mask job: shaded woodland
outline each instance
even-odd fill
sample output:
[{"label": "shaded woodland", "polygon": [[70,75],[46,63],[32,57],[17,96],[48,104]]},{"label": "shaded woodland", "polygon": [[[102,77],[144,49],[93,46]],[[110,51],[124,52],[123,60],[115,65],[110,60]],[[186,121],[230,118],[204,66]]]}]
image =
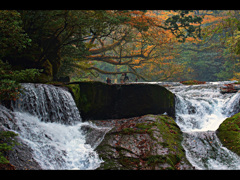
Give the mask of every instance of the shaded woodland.
[{"label": "shaded woodland", "polygon": [[0,34],[1,92],[1,99],[15,98],[19,92],[18,82],[44,82],[55,81],[62,77],[69,77],[70,81],[95,80],[105,82],[109,76],[113,83],[119,83],[119,79],[122,73],[128,73],[131,82],[136,80],[141,81],[180,81],[194,79],[201,81],[213,81],[234,79],[239,80],[239,62],[240,44],[239,40],[240,16],[239,11],[235,10],[140,10],[0,10]]}]

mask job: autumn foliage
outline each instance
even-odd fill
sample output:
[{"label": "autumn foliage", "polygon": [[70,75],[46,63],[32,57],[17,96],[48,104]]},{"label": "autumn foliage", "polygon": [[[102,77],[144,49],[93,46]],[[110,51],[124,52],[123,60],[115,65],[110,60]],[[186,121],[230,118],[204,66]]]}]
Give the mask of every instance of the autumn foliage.
[{"label": "autumn foliage", "polygon": [[[184,28],[197,26],[197,23],[189,23],[183,26],[185,21],[179,22],[183,17],[192,17],[188,12],[182,13],[181,17],[176,15],[180,12],[170,11],[149,11],[145,12],[139,11],[107,11],[108,14],[112,14],[113,17],[121,16],[126,18],[124,22],[119,27],[119,28],[111,32],[108,37],[103,40],[96,38],[93,36],[89,42],[96,45],[91,49],[89,49],[90,55],[86,58],[92,62],[96,61],[97,62],[105,62],[114,65],[119,65],[127,67],[128,71],[124,71],[136,75],[136,76],[145,80],[170,80],[177,77],[184,72],[185,65],[176,61],[176,57],[179,55],[175,48],[177,46],[181,44],[180,39],[186,41],[192,41],[195,39],[192,30],[189,36],[185,34],[184,38],[178,34],[183,35]],[[105,71],[95,66],[88,68],[102,73],[109,74],[119,74],[122,72]],[[167,21],[173,26],[166,26],[166,20],[175,15],[177,16],[177,20],[175,22]],[[201,20],[193,20],[189,18],[188,21],[199,22]]]},{"label": "autumn foliage", "polygon": [[[80,77],[97,80],[103,80],[102,73],[111,76],[118,75],[124,72],[129,73],[130,78],[148,81],[179,81],[188,79],[192,76],[196,79],[208,79],[209,74],[205,71],[206,67],[210,67],[212,74],[214,74],[213,78],[223,79],[226,75],[230,78],[239,76],[239,72],[238,68],[240,64],[237,55],[239,53],[240,41],[239,30],[240,24],[238,19],[239,11],[205,10],[73,10],[58,10],[54,11],[50,10],[43,11],[25,10],[18,11],[1,11],[0,15],[2,18],[0,25],[3,31],[2,34],[6,36],[6,41],[0,42],[3,51],[1,55],[3,62],[8,62],[13,65],[27,66],[23,68],[33,68],[28,66],[33,66],[38,69],[44,68],[43,73],[51,79],[63,76],[68,76],[80,80]],[[23,64],[25,58],[31,63]]]}]

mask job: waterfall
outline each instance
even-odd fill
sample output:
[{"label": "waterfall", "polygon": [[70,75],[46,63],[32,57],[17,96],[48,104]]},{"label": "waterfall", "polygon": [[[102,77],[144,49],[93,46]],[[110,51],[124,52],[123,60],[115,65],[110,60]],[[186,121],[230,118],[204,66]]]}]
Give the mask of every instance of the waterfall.
[{"label": "waterfall", "polygon": [[[83,123],[80,114],[70,93],[62,87],[56,87],[52,85],[23,83],[24,91],[16,102],[12,102],[12,110],[0,105],[0,129],[13,131],[19,134],[19,137],[23,143],[32,149],[32,155],[36,162],[38,162],[42,169],[97,169],[103,161],[102,161],[94,150],[101,142],[105,135],[110,129],[105,127],[98,127],[88,122]],[[176,95],[176,121],[183,132],[183,140],[182,145],[186,152],[186,155],[190,163],[197,169],[240,169],[240,158],[221,144],[215,132],[223,121],[228,117],[240,111],[239,105],[240,99],[240,93],[221,94],[219,88],[220,84],[228,82],[216,82],[201,85],[185,86],[178,83],[173,83],[168,89]],[[161,81],[155,84],[162,85]]]},{"label": "waterfall", "polygon": [[24,92],[16,102],[12,105],[15,111],[26,112],[30,113],[30,114],[38,117],[41,121],[48,122],[57,122],[67,124],[73,124],[76,122],[82,122],[80,115],[73,99],[70,93],[61,87],[57,87],[52,85],[40,84],[23,83]]},{"label": "waterfall", "polygon": [[[103,161],[98,156],[98,155],[94,149],[101,141],[105,135],[110,129],[108,128],[102,128],[86,122],[82,123],[80,114],[70,93],[66,90],[60,87],[56,87],[52,85],[38,84],[25,83],[21,85],[24,87],[24,91],[16,102],[12,103],[13,112],[2,106],[0,108],[0,115],[3,128],[12,130],[19,134],[19,138],[33,150],[33,158],[38,162],[42,169],[80,169],[84,170],[91,169],[97,169]],[[94,139],[89,139],[88,135],[86,131],[90,127],[99,135]]]},{"label": "waterfall", "polygon": [[225,94],[221,94],[219,89],[220,83],[215,82],[201,85],[185,86],[174,86],[167,88],[171,91],[176,94],[176,122],[184,133],[184,139],[182,144],[186,152],[186,155],[190,163],[197,169],[240,169],[240,159],[237,155],[226,148],[222,146],[215,132],[223,121],[228,117],[238,112],[239,112],[239,107],[240,93],[232,94],[233,93]]},{"label": "waterfall", "polygon": [[224,113],[223,109],[226,103],[232,96],[232,94],[228,94],[222,95],[219,91],[218,85],[210,85],[206,84],[206,85],[182,86],[174,90],[176,95],[176,121],[181,128],[183,132],[202,131],[213,131],[217,130],[222,121],[227,118],[227,113]]},{"label": "waterfall", "polygon": [[237,155],[226,148],[222,146],[222,145],[215,132],[213,131],[203,131],[201,132],[192,132],[184,133],[184,139],[182,143],[183,146],[186,151],[186,155],[190,163],[197,169],[203,169],[210,170],[208,169],[217,170],[228,170],[240,169],[240,159]]}]

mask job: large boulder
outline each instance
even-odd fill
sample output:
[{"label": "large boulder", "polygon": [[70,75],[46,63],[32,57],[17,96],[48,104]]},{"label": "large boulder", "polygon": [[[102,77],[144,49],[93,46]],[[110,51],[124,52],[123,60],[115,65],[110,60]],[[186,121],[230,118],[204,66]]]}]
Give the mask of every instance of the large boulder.
[{"label": "large boulder", "polygon": [[174,117],[175,115],[175,95],[169,91],[164,87],[154,84],[108,84],[100,82],[74,82],[67,85],[72,93],[83,120],[93,120],[126,118],[139,116],[147,114],[162,114],[166,112],[169,116]]},{"label": "large boulder", "polygon": [[231,117],[227,118],[219,127],[217,131],[217,135],[224,147],[225,147],[234,152],[240,156],[240,113],[237,113]]},{"label": "large boulder", "polygon": [[144,115],[146,116],[123,119],[95,121],[94,122],[97,126],[106,127],[110,127],[112,128],[105,136],[103,140],[96,149],[100,157],[104,161],[98,169],[105,170],[156,170],[169,169],[173,170],[184,169],[194,169],[194,167],[190,164],[185,155],[185,151],[182,146],[181,143],[183,139],[181,130],[176,123],[171,117],[164,115]]}]

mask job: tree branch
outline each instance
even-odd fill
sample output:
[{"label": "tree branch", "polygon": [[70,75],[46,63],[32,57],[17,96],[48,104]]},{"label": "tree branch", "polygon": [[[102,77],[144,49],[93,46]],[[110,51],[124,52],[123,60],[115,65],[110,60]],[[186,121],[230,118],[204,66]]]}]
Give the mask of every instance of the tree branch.
[{"label": "tree branch", "polygon": [[92,70],[96,71],[102,74],[108,74],[115,75],[124,73],[128,73],[136,75],[136,76],[141,78],[146,81],[150,81],[146,79],[141,75],[136,72],[136,70],[129,66],[133,71],[116,72],[105,71],[100,69],[96,67],[89,67],[87,68],[77,64],[75,64],[75,67],[91,71]]},{"label": "tree branch", "polygon": [[108,56],[104,55],[90,56],[87,57],[87,60],[91,60],[105,62],[115,65],[126,65],[131,63],[132,61],[132,59],[131,59],[127,61],[119,62],[121,61],[112,60],[115,59],[124,59],[138,57],[147,58],[142,54],[138,54],[134,55],[128,55],[120,57],[121,56]]},{"label": "tree branch", "polygon": [[131,68],[130,69],[134,72],[131,73],[134,74],[138,77],[139,77],[144,80],[147,81],[151,81],[147,79],[143,76],[138,73],[137,72],[131,65],[127,66]]},{"label": "tree branch", "polygon": [[93,49],[89,50],[90,53],[94,55],[95,54],[99,54],[103,52],[105,52],[114,48],[121,44],[122,41],[125,40],[125,39],[127,35],[127,32],[120,40],[110,45],[104,46],[100,48],[96,49]]},{"label": "tree branch", "polygon": [[90,70],[94,70],[102,74],[112,74],[113,75],[125,73],[133,73],[131,71],[119,72],[115,72],[105,71],[100,69],[96,67],[90,67],[86,69]]}]

